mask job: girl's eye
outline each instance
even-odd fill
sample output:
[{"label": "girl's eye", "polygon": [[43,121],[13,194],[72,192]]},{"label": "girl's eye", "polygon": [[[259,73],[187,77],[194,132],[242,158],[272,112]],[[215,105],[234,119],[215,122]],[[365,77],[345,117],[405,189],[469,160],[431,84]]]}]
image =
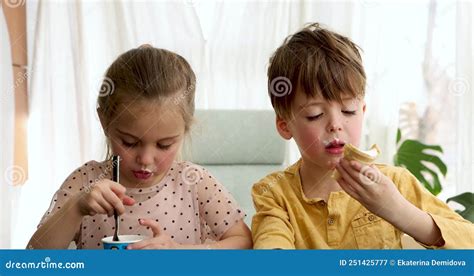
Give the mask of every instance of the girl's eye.
[{"label": "girl's eye", "polygon": [[356,114],[356,110],[352,111],[343,110],[342,113],[346,114],[347,115],[355,115]]},{"label": "girl's eye", "polygon": [[158,143],[157,146],[158,148],[164,150],[168,150],[172,145],[173,144],[166,145],[162,145]]},{"label": "girl's eye", "polygon": [[323,113],[313,116],[309,116],[305,117],[308,119],[306,120],[312,121],[316,120],[322,116],[324,114]]},{"label": "girl's eye", "polygon": [[137,142],[133,143],[129,143],[123,140],[122,139],[122,144],[126,147],[130,147],[128,148],[134,147],[139,143]]}]

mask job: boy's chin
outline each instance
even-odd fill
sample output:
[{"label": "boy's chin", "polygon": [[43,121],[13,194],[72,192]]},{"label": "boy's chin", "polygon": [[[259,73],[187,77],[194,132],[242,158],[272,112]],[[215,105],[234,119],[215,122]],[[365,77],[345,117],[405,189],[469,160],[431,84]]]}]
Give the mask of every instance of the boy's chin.
[{"label": "boy's chin", "polygon": [[329,170],[335,170],[337,165],[343,157],[341,156],[336,156],[338,157],[333,157],[329,159],[326,163],[326,168]]},{"label": "boy's chin", "polygon": [[315,161],[309,161],[309,163],[318,164],[316,165],[322,169],[329,170],[335,170],[337,165],[340,161],[341,158],[332,158],[330,159],[325,161],[321,160],[317,161],[313,159]]},{"label": "boy's chin", "polygon": [[329,170],[335,170],[336,168],[336,166],[339,162],[339,160],[331,160],[327,162],[326,168]]}]

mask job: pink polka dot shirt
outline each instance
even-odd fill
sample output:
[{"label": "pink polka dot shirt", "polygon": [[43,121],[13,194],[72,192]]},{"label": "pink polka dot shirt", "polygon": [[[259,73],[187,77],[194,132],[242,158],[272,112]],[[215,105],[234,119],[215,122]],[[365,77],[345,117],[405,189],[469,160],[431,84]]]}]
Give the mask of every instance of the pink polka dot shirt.
[{"label": "pink polka dot shirt", "polygon": [[[201,244],[218,240],[230,228],[246,216],[245,215],[229,192],[204,168],[189,162],[174,162],[165,176],[159,183],[147,188],[127,188],[126,194],[135,199],[136,203],[132,206],[125,206],[125,213],[120,216],[119,231],[120,235],[135,234],[151,237],[153,232],[147,227],[139,225],[138,218],[145,218],[152,219],[158,222],[162,230],[175,241],[182,244]],[[42,225],[54,212],[58,211],[73,194],[83,190],[89,191],[97,180],[111,178],[112,165],[111,161],[98,162],[90,161],[72,173],[54,195],[49,209],[43,217],[38,227]],[[98,249],[102,248],[101,238],[113,235],[115,226],[114,218],[99,214],[92,216],[84,216],[80,227],[77,231],[74,240],[78,248],[89,249]]]}]

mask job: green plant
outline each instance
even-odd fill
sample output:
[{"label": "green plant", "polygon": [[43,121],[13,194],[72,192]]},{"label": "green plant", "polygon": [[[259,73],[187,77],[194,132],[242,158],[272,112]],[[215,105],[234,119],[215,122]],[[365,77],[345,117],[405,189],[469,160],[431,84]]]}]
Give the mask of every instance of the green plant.
[{"label": "green plant", "polygon": [[[446,177],[447,169],[446,165],[438,156],[423,152],[428,149],[443,153],[442,148],[438,145],[426,145],[416,140],[408,139],[400,143],[401,139],[401,132],[398,128],[397,134],[397,138],[396,140],[398,149],[394,157],[394,165],[404,167],[412,173],[432,194],[437,195],[441,192],[442,188],[439,178],[439,173]],[[436,166],[439,171],[438,173],[426,166],[423,162],[430,163]],[[432,176],[431,180],[426,179],[423,173],[426,173]]]},{"label": "green plant", "polygon": [[[447,165],[437,156],[423,152],[428,149],[443,153],[442,148],[438,145],[426,145],[416,140],[406,139],[400,145],[401,137],[401,130],[398,128],[396,141],[398,148],[394,158],[394,165],[404,167],[410,171],[433,195],[437,195],[441,192],[442,188],[439,178],[439,173],[428,168],[423,162],[431,163],[436,166],[441,174],[445,177],[447,172]],[[451,201],[456,202],[463,206],[465,210],[456,210],[462,217],[474,223],[474,194],[469,191],[447,199],[447,203]],[[423,172],[430,174],[433,177],[431,182],[423,176]]]},{"label": "green plant", "polygon": [[453,197],[447,199],[447,202],[453,201],[458,203],[464,206],[464,210],[456,210],[457,214],[458,213],[464,218],[474,223],[474,194],[469,192],[466,192]]}]

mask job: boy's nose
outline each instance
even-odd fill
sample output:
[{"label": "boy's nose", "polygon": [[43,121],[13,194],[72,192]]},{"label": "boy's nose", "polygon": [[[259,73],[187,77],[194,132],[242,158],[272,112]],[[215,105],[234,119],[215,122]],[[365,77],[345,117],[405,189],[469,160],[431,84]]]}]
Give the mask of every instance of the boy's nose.
[{"label": "boy's nose", "polygon": [[328,128],[328,131],[331,132],[341,131],[342,129],[342,127],[338,124],[330,124]]},{"label": "boy's nose", "polygon": [[333,132],[337,132],[342,130],[342,122],[343,118],[339,115],[337,111],[333,112],[329,112],[328,115],[327,127],[327,131],[331,133]]}]

